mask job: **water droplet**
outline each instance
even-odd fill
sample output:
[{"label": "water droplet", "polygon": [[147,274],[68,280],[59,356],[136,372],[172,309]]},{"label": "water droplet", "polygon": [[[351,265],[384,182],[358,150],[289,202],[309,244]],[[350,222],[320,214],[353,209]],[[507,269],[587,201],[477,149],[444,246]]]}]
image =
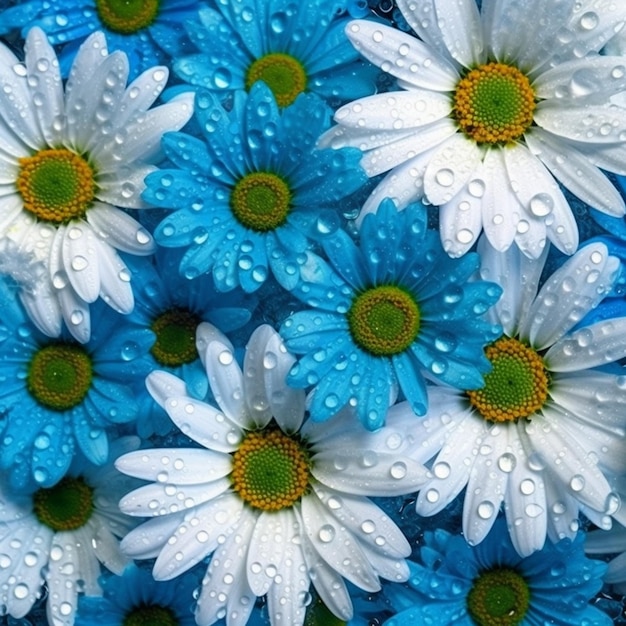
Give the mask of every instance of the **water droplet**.
[{"label": "water droplet", "polygon": [[585,480],[583,476],[579,475],[574,475],[570,481],[570,488],[575,492],[579,492],[583,490],[585,485]]},{"label": "water droplet", "polygon": [[406,464],[406,463],[399,461],[392,465],[390,469],[390,473],[391,477],[398,480],[403,479],[406,475],[408,470]]},{"label": "water droplet", "polygon": [[318,535],[320,540],[324,543],[328,543],[332,542],[335,536],[335,528],[329,524],[324,524],[319,530]]},{"label": "water droplet", "polygon": [[510,453],[504,453],[499,457],[498,462],[498,466],[500,470],[506,473],[512,472],[516,465],[516,458],[514,454]]},{"label": "water droplet", "polygon": [[589,31],[597,27],[599,23],[599,17],[595,12],[589,11],[582,15],[579,22],[582,29]]},{"label": "water droplet", "polygon": [[478,516],[482,519],[486,520],[490,518],[494,515],[495,509],[494,505],[488,501],[483,501],[478,505],[477,510]]},{"label": "water droplet", "polygon": [[455,177],[454,173],[451,169],[443,168],[436,173],[435,178],[436,182],[440,185],[444,187],[449,187],[454,184]]}]

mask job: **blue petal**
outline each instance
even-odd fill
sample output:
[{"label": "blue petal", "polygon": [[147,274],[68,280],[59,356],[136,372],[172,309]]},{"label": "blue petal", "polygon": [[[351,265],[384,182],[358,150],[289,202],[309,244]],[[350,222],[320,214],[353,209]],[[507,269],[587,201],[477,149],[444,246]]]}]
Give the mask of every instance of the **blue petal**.
[{"label": "blue petal", "polygon": [[424,415],[428,408],[428,398],[425,381],[423,377],[421,364],[410,350],[409,350],[393,356],[392,361],[396,377],[404,395],[414,413],[420,416]]}]

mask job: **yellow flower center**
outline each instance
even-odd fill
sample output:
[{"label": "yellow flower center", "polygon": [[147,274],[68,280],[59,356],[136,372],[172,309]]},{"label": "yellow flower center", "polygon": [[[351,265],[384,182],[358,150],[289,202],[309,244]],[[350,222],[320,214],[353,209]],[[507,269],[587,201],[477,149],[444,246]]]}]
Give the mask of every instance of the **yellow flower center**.
[{"label": "yellow flower center", "polygon": [[279,107],[285,107],[293,103],[298,95],[305,90],[307,83],[307,75],[301,63],[290,55],[279,53],[270,53],[254,61],[248,69],[245,80],[246,89],[249,90],[255,82],[262,80],[272,91]]},{"label": "yellow flower center", "polygon": [[480,574],[476,579],[467,597],[467,609],[472,619],[477,626],[516,626],[522,623],[530,605],[530,591],[527,583],[523,577],[515,571],[510,569],[493,569]]},{"label": "yellow flower center", "polygon": [[153,356],[161,365],[170,366],[177,366],[193,362],[198,356],[195,340],[196,329],[201,320],[188,310],[178,309],[171,309],[158,316],[153,322],[151,327],[156,336],[156,340],[151,349]]},{"label": "yellow flower center", "polygon": [[234,491],[248,504],[254,508],[265,511],[277,511],[294,505],[308,491],[310,476],[310,460],[308,452],[299,441],[285,434],[279,429],[271,428],[266,430],[248,433],[233,456],[233,468],[231,476]]},{"label": "yellow flower center", "polygon": [[34,512],[39,522],[57,532],[75,530],[85,525],[91,517],[94,508],[93,499],[93,489],[87,485],[82,477],[73,477],[67,476],[51,488],[41,488],[34,493],[33,500]]},{"label": "yellow flower center", "polygon": [[103,25],[111,31],[124,35],[132,34],[151,25],[155,20],[159,12],[160,6],[160,0],[95,0],[96,10]]},{"label": "yellow flower center", "polygon": [[29,365],[27,380],[27,388],[30,393],[40,404],[54,410],[62,411],[67,410],[81,403],[87,394],[91,386],[93,375],[91,359],[82,346],[71,344],[55,344],[46,346],[35,353]]},{"label": "yellow flower center", "polygon": [[528,418],[542,408],[548,396],[549,378],[542,359],[535,351],[515,339],[503,337],[486,348],[485,352],[492,365],[492,370],[484,376],[485,384],[482,388],[466,392],[471,403],[484,419],[495,422],[515,421],[521,418]]},{"label": "yellow flower center", "polygon": [[179,621],[171,610],[171,609],[157,605],[141,605],[132,609],[124,618],[122,622],[122,626],[179,626]]},{"label": "yellow flower center", "polygon": [[290,188],[284,180],[276,174],[264,172],[254,172],[246,175],[237,182],[231,194],[230,204],[234,217],[245,227],[258,232],[266,232],[274,230],[285,223],[290,210],[291,194]]},{"label": "yellow flower center", "polygon": [[464,134],[478,143],[503,144],[513,142],[522,136],[531,125],[536,104],[534,91],[528,78],[517,68],[500,63],[493,62],[475,68],[458,82],[453,98],[453,109],[452,114]]},{"label": "yellow flower center", "polygon": [[398,286],[385,285],[368,289],[355,297],[347,315],[350,332],[355,343],[364,350],[376,356],[389,356],[403,352],[416,340],[420,326],[420,313],[418,305],[412,295]]},{"label": "yellow flower center", "polygon": [[16,185],[24,204],[24,209],[44,221],[56,224],[67,223],[73,219],[83,217],[93,202],[96,186],[94,179],[94,171],[84,158],[67,149],[44,149],[32,156],[19,159],[20,167]]}]

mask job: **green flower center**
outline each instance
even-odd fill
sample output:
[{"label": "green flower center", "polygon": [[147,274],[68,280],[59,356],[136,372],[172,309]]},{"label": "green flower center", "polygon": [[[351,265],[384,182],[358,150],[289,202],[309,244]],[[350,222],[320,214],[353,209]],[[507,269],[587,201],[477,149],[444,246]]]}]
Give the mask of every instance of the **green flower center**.
[{"label": "green flower center", "polygon": [[270,53],[254,61],[247,71],[245,81],[246,89],[249,90],[255,82],[262,80],[272,91],[279,107],[286,107],[293,103],[298,95],[305,90],[307,83],[307,75],[301,63],[292,56],[281,53]]},{"label": "green flower center", "polygon": [[156,605],[142,605],[132,609],[123,619],[122,626],[179,626],[179,621],[169,608]]},{"label": "green flower center", "polygon": [[300,442],[276,428],[262,431],[248,433],[233,456],[233,469],[231,475],[234,491],[249,505],[262,511],[277,511],[294,505],[308,491],[310,476],[310,461],[309,454]]},{"label": "green flower center", "polygon": [[31,395],[41,404],[51,409],[62,411],[67,410],[81,403],[87,394],[91,386],[93,376],[92,363],[91,359],[82,346],[71,344],[56,344],[46,346],[34,354],[29,366],[27,380],[27,388]]},{"label": "green flower center", "polygon": [[347,315],[350,332],[355,343],[364,350],[376,356],[389,356],[403,352],[416,340],[420,327],[420,313],[419,308],[413,296],[402,288],[389,285],[368,289],[355,297]]},{"label": "green flower center", "polygon": [[231,195],[230,202],[232,212],[238,221],[245,227],[258,232],[266,232],[274,230],[285,223],[290,210],[291,192],[286,182],[279,176],[271,173],[261,172],[255,172],[246,175],[236,183]]},{"label": "green flower center", "polygon": [[90,518],[94,509],[93,498],[93,489],[85,483],[82,477],[74,477],[66,476],[61,481],[51,488],[42,488],[36,491],[33,496],[34,512],[39,522],[47,526],[56,532],[75,530],[84,526]]},{"label": "green flower center", "polygon": [[469,614],[478,626],[516,626],[522,622],[527,612],[530,602],[530,593],[528,585],[522,576],[513,570],[507,569],[494,569],[480,574],[476,579],[467,597],[467,606]]},{"label": "green flower center", "polygon": [[103,25],[111,31],[125,35],[132,34],[151,25],[155,20],[159,12],[160,6],[160,0],[95,0],[96,10]]},{"label": "green flower center", "polygon": [[536,104],[534,91],[528,78],[517,68],[503,64],[492,62],[473,69],[458,83],[453,98],[453,115],[463,133],[478,143],[497,144],[504,144],[518,140],[531,125]]},{"label": "green flower center", "polygon": [[330,611],[316,593],[314,599],[307,608],[305,617],[304,626],[346,626],[346,622],[338,618]]},{"label": "green flower center", "polygon": [[548,396],[549,378],[542,359],[535,351],[515,339],[503,337],[486,348],[485,352],[492,365],[492,370],[484,376],[485,385],[480,389],[467,391],[470,402],[484,419],[495,422],[515,421],[521,418],[528,418],[542,408]]},{"label": "green flower center", "polygon": [[151,327],[156,336],[156,340],[151,349],[152,354],[161,365],[170,366],[178,366],[195,361],[198,357],[195,341],[196,330],[201,321],[198,317],[189,311],[182,309],[172,309],[161,314],[154,320]]},{"label": "green flower center", "polygon": [[95,193],[94,171],[85,159],[69,150],[63,149],[47,149],[40,151],[33,156],[19,159],[19,172],[16,182],[17,189],[23,200],[24,209],[44,221],[56,224],[66,223],[73,219],[83,217],[92,204]]}]

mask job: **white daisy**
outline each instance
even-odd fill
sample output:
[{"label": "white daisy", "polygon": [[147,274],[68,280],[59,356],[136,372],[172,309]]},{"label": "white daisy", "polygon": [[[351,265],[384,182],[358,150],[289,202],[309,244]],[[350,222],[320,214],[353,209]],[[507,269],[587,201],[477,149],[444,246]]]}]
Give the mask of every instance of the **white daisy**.
[{"label": "white daisy", "polygon": [[159,66],[147,71],[127,86],[128,60],[123,52],[108,54],[104,33],[95,33],[87,39],[78,52],[64,88],[57,58],[44,33],[37,27],[28,32],[23,63],[4,45],[0,43],[0,240],[12,240],[21,251],[44,263],[46,275],[34,288],[27,278],[22,298],[31,317],[44,333],[59,336],[63,319],[76,340],[87,342],[90,332],[89,303],[101,297],[122,314],[130,312],[134,305],[129,272],[116,250],[144,256],[155,251],[151,235],[119,207],[134,209],[146,206],[140,198],[144,177],[156,167],[152,164],[159,155],[161,134],[181,128],[193,114],[192,95],[185,94],[149,111],[167,81],[168,69]]},{"label": "white daisy", "polygon": [[[13,494],[0,485],[0,608],[16,619],[26,616],[37,599],[47,590],[46,609],[49,626],[71,626],[74,622],[79,593],[99,596],[102,592],[98,581],[101,563],[116,574],[121,574],[129,560],[120,550],[118,538],[134,526],[134,520],[120,513],[117,504],[118,498],[130,487],[129,478],[116,471],[112,464],[97,466],[79,460],[62,480],[53,487],[40,489],[29,495]],[[133,436],[113,442],[112,453],[122,454],[136,448],[139,440]]]},{"label": "white daisy", "polygon": [[121,510],[132,515],[154,517],[124,537],[122,548],[132,558],[156,558],[153,573],[157,580],[172,579],[212,554],[197,603],[196,620],[202,626],[212,624],[225,616],[229,626],[246,624],[256,597],[266,595],[272,625],[296,626],[303,623],[311,581],[326,606],[341,620],[351,619],[352,605],[343,577],[367,591],[380,589],[379,577],[397,581],[407,580],[409,571],[404,558],[410,554],[410,546],[394,523],[365,496],[389,496],[409,493],[424,482],[426,469],[402,454],[410,439],[404,434],[411,419],[401,420],[374,433],[354,429],[352,415],[323,424],[304,421],[305,392],[285,386],[285,376],[295,361],[270,326],[261,326],[253,333],[246,350],[243,372],[234,359],[232,344],[212,326],[204,322],[198,329],[197,341],[219,409],[187,396],[183,381],[165,372],[153,372],[147,379],[148,389],[182,431],[204,448],[143,450],[123,456],[115,463],[122,472],[154,482],[131,493],[120,502]]},{"label": "white daisy", "polygon": [[465,488],[462,529],[470,544],[482,542],[492,525],[503,502],[511,539],[522,557],[542,547],[547,535],[554,541],[577,534],[579,510],[600,527],[609,528],[620,501],[606,478],[626,469],[626,459],[623,453],[625,429],[626,379],[598,368],[626,355],[626,318],[610,319],[571,330],[610,290],[620,262],[599,242],[583,247],[549,278],[536,294],[546,255],[532,261],[515,248],[498,254],[483,238],[478,242],[483,261],[481,277],[503,286],[503,298],[487,313],[493,322],[502,324],[504,335],[485,350],[493,366],[482,389],[466,392],[444,387],[429,387],[429,413],[411,431],[418,443],[413,457],[422,462],[433,459],[430,479],[418,494],[417,513],[428,516],[439,512]]},{"label": "white daisy", "polygon": [[440,207],[440,230],[443,246],[452,257],[467,253],[483,229],[494,247],[503,252],[514,242],[529,256],[537,258],[548,239],[568,255],[578,247],[578,232],[574,217],[557,181],[590,206],[614,216],[625,215],[625,202],[601,169],[626,175],[626,109],[610,104],[611,97],[626,88],[626,56],[600,56],[598,52],[626,20],[626,3],[601,3],[590,0],[484,0],[480,13],[474,0],[397,0],[398,7],[420,39],[377,22],[360,20],[350,22],[345,32],[358,50],[369,60],[397,78],[402,91],[378,94],[346,104],[335,113],[338,124],[322,137],[322,146],[356,146],[365,152],[361,163],[370,177],[391,170],[368,199],[359,219],[376,208],[384,197],[391,197],[402,207],[419,198]]}]

